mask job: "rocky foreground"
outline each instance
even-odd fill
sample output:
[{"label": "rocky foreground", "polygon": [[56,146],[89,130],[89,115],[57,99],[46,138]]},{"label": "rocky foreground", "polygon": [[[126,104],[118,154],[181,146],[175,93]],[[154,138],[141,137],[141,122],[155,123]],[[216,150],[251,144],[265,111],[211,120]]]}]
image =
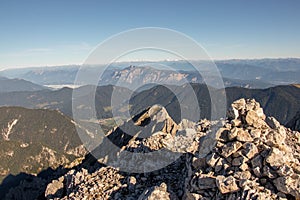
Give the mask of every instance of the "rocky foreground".
[{"label": "rocky foreground", "polygon": [[[126,140],[122,140],[116,135],[116,131],[108,132],[107,137],[113,140],[118,140],[118,144],[122,147],[120,151],[142,152],[146,153],[165,148],[173,152],[178,152],[182,153],[179,159],[163,168],[152,172],[138,173],[123,172],[115,168],[101,165],[97,162],[85,162],[70,170],[47,185],[46,191],[40,191],[39,198],[44,197],[48,199],[151,199],[234,199],[300,199],[300,133],[283,127],[274,117],[266,117],[258,102],[251,100],[241,99],[234,102],[228,112],[228,120],[213,121],[203,120],[197,123],[184,120],[178,125],[173,121],[163,107],[153,106],[147,110],[135,120],[135,125],[147,127],[146,121],[151,120],[162,125],[159,131],[146,138],[130,137]],[[24,184],[12,190],[6,197],[10,199],[16,199],[24,197],[32,188],[36,188],[38,183]],[[129,168],[138,168],[139,158],[134,158],[135,165],[127,166]]]}]

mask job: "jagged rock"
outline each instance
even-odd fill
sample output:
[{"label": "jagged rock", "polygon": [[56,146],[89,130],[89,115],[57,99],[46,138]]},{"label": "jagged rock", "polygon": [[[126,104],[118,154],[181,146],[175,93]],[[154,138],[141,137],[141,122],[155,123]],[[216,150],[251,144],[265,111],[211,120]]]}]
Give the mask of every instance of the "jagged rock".
[{"label": "jagged rock", "polygon": [[245,107],[246,103],[245,99],[240,99],[238,100],[237,100],[231,104],[231,107],[228,112],[228,117],[231,119],[238,119],[240,115],[240,114],[244,114],[242,113]]},{"label": "jagged rock", "polygon": [[222,194],[230,193],[238,191],[239,189],[238,185],[236,184],[236,180],[235,178],[231,176],[227,177],[223,176],[217,176],[216,180],[216,184],[219,190]]},{"label": "jagged rock", "polygon": [[215,166],[218,161],[220,157],[215,153],[211,153],[213,154],[209,154],[206,158],[206,163],[211,167],[215,167]]},{"label": "jagged rock", "polygon": [[216,187],[216,178],[212,176],[208,175],[201,175],[194,177],[191,182],[191,187],[194,188],[192,189],[196,191],[198,190],[202,190],[214,188]]},{"label": "jagged rock", "polygon": [[221,157],[220,157],[216,163],[214,168],[215,170],[215,172],[220,172],[218,171],[222,170],[223,167],[225,169],[228,168],[228,166],[229,166],[227,161]]},{"label": "jagged rock", "polygon": [[267,176],[268,178],[273,179],[278,177],[276,171],[275,171],[266,165],[263,167],[262,174],[263,176]]},{"label": "jagged rock", "polygon": [[286,136],[285,131],[275,131],[271,130],[266,136],[266,144],[270,145],[268,146],[273,146],[278,147],[284,144],[284,143]]},{"label": "jagged rock", "polygon": [[252,167],[255,168],[255,167],[262,168],[263,157],[260,155],[258,155],[254,157],[251,161]]},{"label": "jagged rock", "polygon": [[236,138],[238,141],[245,142],[252,142],[253,140],[253,139],[249,133],[248,132],[248,131],[241,130],[243,131],[239,131],[237,134]]},{"label": "jagged rock", "polygon": [[249,159],[253,158],[258,152],[258,148],[252,143],[247,143],[243,144],[243,147],[242,154],[248,158]]},{"label": "jagged rock", "polygon": [[261,134],[261,130],[259,129],[251,129],[250,132],[250,134],[253,139],[260,138]]},{"label": "jagged rock", "polygon": [[243,171],[242,172],[238,172],[233,176],[237,179],[242,180],[249,180],[251,177],[251,172],[247,171]]},{"label": "jagged rock", "polygon": [[249,170],[249,167],[247,163],[243,163],[243,164],[239,166],[239,168],[242,172],[243,171]]},{"label": "jagged rock", "polygon": [[206,119],[204,119],[200,120],[197,124],[197,129],[200,131],[204,132],[208,131],[211,125],[211,122],[210,121]]},{"label": "jagged rock", "polygon": [[298,199],[300,198],[300,176],[297,174],[293,174],[292,176],[288,176],[280,177],[276,179],[273,181],[277,189],[282,192],[286,194],[290,194],[294,196],[297,200]]},{"label": "jagged rock", "polygon": [[226,128],[220,128],[216,133],[216,140],[223,142],[225,142],[229,141],[228,134],[229,134],[229,130]]},{"label": "jagged rock", "polygon": [[239,111],[243,111],[241,110],[245,109],[246,104],[246,100],[242,98],[242,99],[237,100],[232,103],[231,106],[233,108]]},{"label": "jagged rock", "polygon": [[261,112],[261,107],[258,111],[250,110],[247,112],[245,120],[246,120],[247,124],[256,128],[260,128],[265,125],[265,123],[263,119],[263,115],[264,117],[262,110]]},{"label": "jagged rock", "polygon": [[249,159],[244,156],[240,156],[238,157],[233,159],[232,161],[232,165],[235,166],[239,166],[248,161],[248,160]]},{"label": "jagged rock", "polygon": [[284,165],[280,167],[277,171],[277,173],[281,176],[289,176],[293,174],[294,172],[292,168],[293,167],[291,167],[287,165]]},{"label": "jagged rock", "polygon": [[153,122],[155,122],[155,124],[164,123],[164,125],[161,131],[167,133],[171,133],[169,134],[175,135],[178,129],[178,126],[168,114],[165,108],[159,105],[154,105],[147,110],[135,121],[135,125],[139,126],[143,126],[148,124],[146,123],[150,120]]},{"label": "jagged rock", "polygon": [[58,180],[54,180],[49,184],[48,185],[45,192],[45,196],[46,198],[50,198],[61,197],[63,192],[63,186],[64,188],[63,180],[64,178],[63,177]]},{"label": "jagged rock", "polygon": [[225,157],[226,158],[233,154],[234,153],[242,147],[242,143],[241,143],[237,141],[233,142],[231,142],[226,144],[222,149],[221,155]]},{"label": "jagged rock", "polygon": [[240,128],[234,127],[228,134],[228,139],[231,141],[235,139],[239,133],[239,132],[243,130]]},{"label": "jagged rock", "polygon": [[266,122],[270,128],[275,129],[279,128],[280,127],[280,123],[273,117],[267,117],[266,120]]},{"label": "jagged rock", "polygon": [[200,141],[199,150],[199,157],[202,158],[206,157],[212,150],[215,146],[217,142],[215,138],[215,137],[212,136],[212,134],[208,135],[207,135],[203,137]]},{"label": "jagged rock", "polygon": [[242,121],[238,119],[234,119],[230,121],[232,122],[231,123],[233,127],[238,127],[242,125]]},{"label": "jagged rock", "polygon": [[155,200],[159,199],[166,200],[177,199],[176,196],[171,196],[171,195],[167,190],[167,185],[164,183],[163,182],[160,186],[156,186],[152,188],[148,189],[146,189],[143,193],[138,199],[139,200]]},{"label": "jagged rock", "polygon": [[284,153],[277,148],[273,147],[275,148],[272,148],[270,153],[266,159],[266,162],[270,164],[270,166],[275,167],[279,167],[284,164],[285,164],[285,160]]}]

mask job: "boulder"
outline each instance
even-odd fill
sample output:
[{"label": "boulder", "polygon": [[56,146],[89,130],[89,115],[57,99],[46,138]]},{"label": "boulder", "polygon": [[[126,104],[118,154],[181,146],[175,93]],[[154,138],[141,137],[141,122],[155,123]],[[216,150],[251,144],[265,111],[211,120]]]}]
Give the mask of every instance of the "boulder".
[{"label": "boulder", "polygon": [[194,177],[191,182],[191,185],[193,189],[197,191],[198,190],[202,190],[214,188],[216,187],[216,178],[212,176],[208,175],[200,175],[195,177]]},{"label": "boulder", "polygon": [[280,127],[280,123],[273,117],[267,117],[266,120],[266,122],[270,128],[275,129],[279,128]]},{"label": "boulder", "polygon": [[217,176],[216,180],[216,184],[219,190],[222,194],[231,193],[239,191],[239,188],[236,182],[236,179],[232,176],[227,177],[223,176]]},{"label": "boulder", "polygon": [[253,139],[249,133],[247,132],[249,131],[243,130],[242,130],[238,132],[237,135],[236,139],[239,141],[244,142],[252,142],[253,140]]},{"label": "boulder", "polygon": [[54,180],[49,184],[48,185],[45,192],[45,197],[48,198],[54,198],[61,197],[63,193],[64,184],[63,183],[63,177],[58,180]]},{"label": "boulder", "polygon": [[300,175],[296,174],[291,175],[293,176],[288,176],[280,177],[276,179],[273,181],[277,189],[281,192],[286,194],[290,194],[292,195],[297,199],[299,199],[300,197]]},{"label": "boulder", "polygon": [[237,151],[242,147],[242,143],[237,141],[233,142],[230,142],[225,145],[224,146],[222,149],[221,155],[226,158],[228,157]]},{"label": "boulder", "polygon": [[153,187],[149,188],[148,188],[142,193],[138,199],[139,200],[155,200],[159,199],[166,200],[177,199],[176,196],[171,196],[171,195],[167,190],[167,185],[164,183],[163,183],[158,186]]}]

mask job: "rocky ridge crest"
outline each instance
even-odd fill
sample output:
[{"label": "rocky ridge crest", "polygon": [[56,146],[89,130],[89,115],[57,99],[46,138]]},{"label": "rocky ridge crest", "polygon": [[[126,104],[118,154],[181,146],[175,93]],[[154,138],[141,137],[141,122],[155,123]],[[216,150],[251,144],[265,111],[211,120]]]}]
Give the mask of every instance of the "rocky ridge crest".
[{"label": "rocky ridge crest", "polygon": [[[137,126],[147,126],[144,120],[150,118],[161,122],[161,130],[146,138],[131,137],[127,140],[117,144],[122,145],[121,151],[143,152],[145,153],[162,149],[167,149],[173,152],[183,153],[178,160],[163,168],[152,172],[138,173],[128,173],[120,171],[116,168],[89,163],[84,166],[74,168],[59,178],[54,180],[48,185],[44,195],[48,199],[186,199],[283,199],[300,199],[300,133],[284,127],[273,117],[266,117],[260,105],[255,100],[241,99],[234,102],[228,112],[228,120],[213,121],[203,120],[196,123],[184,119],[178,125],[171,119],[164,108],[154,107],[143,114],[135,121]],[[115,133],[111,131],[108,136]],[[14,195],[12,190],[9,195]]]}]

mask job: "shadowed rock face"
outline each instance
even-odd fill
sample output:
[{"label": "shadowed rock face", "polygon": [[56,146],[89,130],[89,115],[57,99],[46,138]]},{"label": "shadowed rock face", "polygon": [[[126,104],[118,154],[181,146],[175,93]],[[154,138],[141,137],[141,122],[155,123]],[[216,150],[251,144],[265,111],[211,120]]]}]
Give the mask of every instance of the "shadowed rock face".
[{"label": "shadowed rock face", "polygon": [[298,111],[291,121],[290,120],[287,124],[287,127],[291,128],[293,130],[300,131],[300,111]]},{"label": "shadowed rock face", "polygon": [[[123,172],[116,168],[107,166],[100,166],[92,163],[79,166],[57,178],[47,185],[44,195],[47,199],[57,198],[66,199],[197,199],[300,199],[300,132],[294,132],[282,126],[276,119],[271,117],[267,118],[260,106],[255,100],[241,99],[234,102],[228,112],[228,120],[212,121],[204,120],[197,122],[191,122],[183,119],[178,125],[171,120],[163,107],[155,106],[151,107],[135,117],[129,127],[130,120],[107,134],[108,139],[120,146],[119,152],[114,152],[120,156],[125,151],[140,153],[147,153],[165,149],[171,152],[176,152],[182,155],[172,163],[158,170],[148,172],[145,167],[145,173],[135,173]],[[162,122],[162,124],[151,134],[144,138],[138,136],[138,128],[151,127]],[[8,199],[25,191],[24,185],[13,190],[7,195]],[[140,162],[148,162],[137,157],[134,165],[128,167],[134,168],[144,164]],[[123,132],[116,131],[122,128]],[[149,168],[152,163],[148,161]],[[126,131],[131,131],[129,136]],[[162,159],[156,162],[164,162]],[[163,127],[173,127],[172,129]]]}]

